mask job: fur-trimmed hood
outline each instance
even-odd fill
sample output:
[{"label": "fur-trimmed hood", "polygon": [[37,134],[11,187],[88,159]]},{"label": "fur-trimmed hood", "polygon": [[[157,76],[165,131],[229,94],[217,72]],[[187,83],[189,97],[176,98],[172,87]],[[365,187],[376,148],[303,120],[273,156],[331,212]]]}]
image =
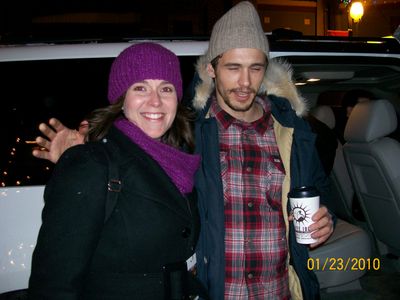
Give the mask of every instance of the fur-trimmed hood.
[{"label": "fur-trimmed hood", "polygon": [[[292,69],[290,64],[280,59],[270,59],[263,82],[259,91],[258,95],[262,96],[266,94],[269,95],[273,95],[286,98],[290,102],[292,107],[298,116],[303,116],[307,114],[309,108],[306,99],[303,98],[298,91],[292,79]],[[193,107],[198,110],[200,110],[204,108],[210,96],[214,89],[214,84],[213,79],[208,76],[207,71],[207,61],[205,56],[201,56],[197,62],[196,66],[196,70],[201,80],[195,88],[195,94],[193,102]]]}]

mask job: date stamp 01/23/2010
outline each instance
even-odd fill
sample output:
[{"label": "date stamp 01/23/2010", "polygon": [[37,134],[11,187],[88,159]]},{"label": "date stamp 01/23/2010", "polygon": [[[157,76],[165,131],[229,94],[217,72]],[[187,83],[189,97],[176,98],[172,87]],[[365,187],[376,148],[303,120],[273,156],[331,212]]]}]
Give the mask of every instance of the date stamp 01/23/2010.
[{"label": "date stamp 01/23/2010", "polygon": [[307,269],[315,271],[362,271],[367,270],[365,271],[373,270],[378,271],[381,267],[381,263],[379,258],[365,258],[359,257],[361,258],[354,257],[342,258],[328,257],[324,259],[316,258],[312,258],[310,257],[307,261]]}]

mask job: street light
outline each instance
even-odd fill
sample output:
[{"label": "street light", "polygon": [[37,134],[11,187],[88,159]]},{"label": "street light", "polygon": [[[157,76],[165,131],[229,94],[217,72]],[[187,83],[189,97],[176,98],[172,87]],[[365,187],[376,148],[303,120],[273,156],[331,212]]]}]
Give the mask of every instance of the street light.
[{"label": "street light", "polygon": [[349,36],[353,36],[353,30],[354,24],[357,26],[363,15],[364,11],[364,10],[363,6],[361,2],[353,2],[348,12],[348,22],[349,26],[348,33],[349,31]]},{"label": "street light", "polygon": [[350,8],[350,16],[355,23],[359,22],[363,16],[364,10],[363,6],[361,2],[353,2]]}]

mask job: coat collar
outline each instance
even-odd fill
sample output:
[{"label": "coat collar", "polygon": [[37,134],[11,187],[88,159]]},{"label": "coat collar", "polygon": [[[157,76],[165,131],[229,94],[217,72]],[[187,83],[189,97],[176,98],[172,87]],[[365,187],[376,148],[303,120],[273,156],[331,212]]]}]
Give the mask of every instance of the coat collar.
[{"label": "coat collar", "polygon": [[149,155],[117,128],[112,126],[106,136],[106,142],[113,145],[109,148],[114,151],[111,156],[112,162],[117,164],[117,168],[121,171],[119,175],[122,182],[123,188],[127,181],[126,177],[135,176],[135,181],[140,187],[139,193],[143,196],[169,208],[186,219],[192,218],[191,212],[188,203],[188,199],[196,196],[194,191],[185,197],[179,190],[159,164],[153,159]]},{"label": "coat collar", "polygon": [[[273,95],[285,98],[290,102],[291,106],[298,116],[302,116],[306,115],[309,108],[308,102],[302,97],[294,84],[292,77],[293,71],[290,64],[281,59],[270,59],[264,78],[263,82],[257,95],[263,96],[268,95]],[[204,55],[198,59],[196,66],[196,70],[200,78],[199,82],[195,88],[195,94],[193,102],[193,107],[197,110],[202,110],[206,108],[208,99],[214,90],[214,84],[213,79],[208,76],[206,68],[207,66],[207,61]]]}]

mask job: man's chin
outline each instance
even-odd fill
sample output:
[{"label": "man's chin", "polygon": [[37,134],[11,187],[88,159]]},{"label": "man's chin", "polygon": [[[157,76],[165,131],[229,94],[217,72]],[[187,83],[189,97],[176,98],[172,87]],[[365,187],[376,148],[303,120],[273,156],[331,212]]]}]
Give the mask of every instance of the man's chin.
[{"label": "man's chin", "polygon": [[250,110],[251,106],[252,105],[245,107],[239,107],[237,106],[231,107],[232,110],[238,112],[246,112]]},{"label": "man's chin", "polygon": [[230,108],[234,111],[241,112],[246,112],[250,110],[254,101],[252,100],[254,99],[244,102],[235,101],[234,104],[231,100],[229,103],[227,103]]}]

